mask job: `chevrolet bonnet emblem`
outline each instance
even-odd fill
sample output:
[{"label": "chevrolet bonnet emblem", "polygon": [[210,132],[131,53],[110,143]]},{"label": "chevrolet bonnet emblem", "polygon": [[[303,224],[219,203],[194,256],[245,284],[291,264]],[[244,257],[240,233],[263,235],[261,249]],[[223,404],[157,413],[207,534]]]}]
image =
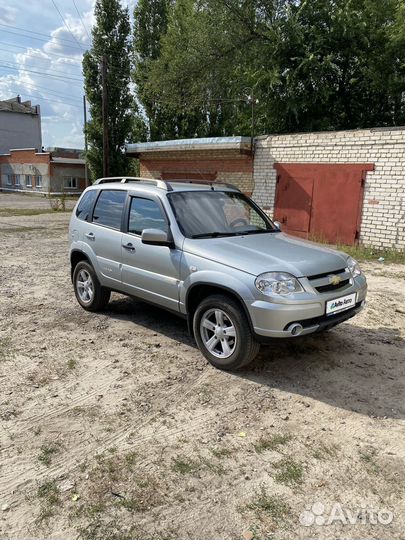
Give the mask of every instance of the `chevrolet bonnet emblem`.
[{"label": "chevrolet bonnet emblem", "polygon": [[329,283],[333,285],[337,285],[341,282],[341,278],[337,275],[330,275],[329,278]]}]

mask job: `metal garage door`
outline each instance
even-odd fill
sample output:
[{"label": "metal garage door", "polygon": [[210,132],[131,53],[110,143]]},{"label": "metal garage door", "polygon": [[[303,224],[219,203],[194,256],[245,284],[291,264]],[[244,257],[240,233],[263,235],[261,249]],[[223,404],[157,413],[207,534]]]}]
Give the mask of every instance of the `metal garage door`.
[{"label": "metal garage door", "polygon": [[288,164],[274,164],[277,171],[277,183],[274,218],[282,223],[283,229],[287,233],[306,238],[332,243],[355,244],[359,235],[359,231],[366,171],[375,169],[373,164],[305,164],[300,163]]}]

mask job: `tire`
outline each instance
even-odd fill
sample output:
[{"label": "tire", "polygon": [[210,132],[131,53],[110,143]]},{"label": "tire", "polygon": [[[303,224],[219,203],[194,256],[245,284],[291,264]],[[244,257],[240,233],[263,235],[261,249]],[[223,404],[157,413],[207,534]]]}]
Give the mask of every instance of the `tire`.
[{"label": "tire", "polygon": [[[104,309],[109,301],[111,292],[110,290],[101,286],[95,272],[93,267],[87,261],[80,261],[76,266],[73,273],[73,284],[76,298],[79,303],[85,310],[94,312]],[[87,285],[80,286],[79,283]]]},{"label": "tire", "polygon": [[252,334],[246,315],[238,302],[225,295],[218,294],[207,297],[198,305],[193,318],[193,331],[199,349],[211,364],[217,368],[230,371],[239,369],[249,364],[259,352],[260,346]]}]

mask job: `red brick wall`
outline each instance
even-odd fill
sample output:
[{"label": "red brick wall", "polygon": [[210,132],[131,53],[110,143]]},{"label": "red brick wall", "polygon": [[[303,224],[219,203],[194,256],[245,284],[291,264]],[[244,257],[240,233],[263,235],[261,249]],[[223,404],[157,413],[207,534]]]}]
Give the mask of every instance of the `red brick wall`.
[{"label": "red brick wall", "polygon": [[238,150],[210,150],[208,151],[180,151],[151,153],[140,155],[140,176],[160,178],[174,179],[177,172],[179,179],[185,178],[189,172],[192,180],[199,177],[203,180],[212,180],[234,184],[249,195],[253,190],[253,161],[250,153],[242,153]]}]

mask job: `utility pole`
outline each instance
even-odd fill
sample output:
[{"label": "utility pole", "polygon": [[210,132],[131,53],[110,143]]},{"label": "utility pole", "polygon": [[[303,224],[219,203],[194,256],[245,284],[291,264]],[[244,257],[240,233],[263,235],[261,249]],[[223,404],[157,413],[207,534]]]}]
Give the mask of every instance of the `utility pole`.
[{"label": "utility pole", "polygon": [[101,68],[102,88],[102,112],[103,134],[103,177],[109,177],[109,150],[108,127],[108,103],[107,80],[107,57],[105,53],[102,56]]},{"label": "utility pole", "polygon": [[89,184],[88,177],[87,156],[88,148],[87,127],[87,120],[86,101],[86,97],[87,96],[83,95],[83,108],[84,126],[84,130],[85,152],[85,187],[87,188]]}]

